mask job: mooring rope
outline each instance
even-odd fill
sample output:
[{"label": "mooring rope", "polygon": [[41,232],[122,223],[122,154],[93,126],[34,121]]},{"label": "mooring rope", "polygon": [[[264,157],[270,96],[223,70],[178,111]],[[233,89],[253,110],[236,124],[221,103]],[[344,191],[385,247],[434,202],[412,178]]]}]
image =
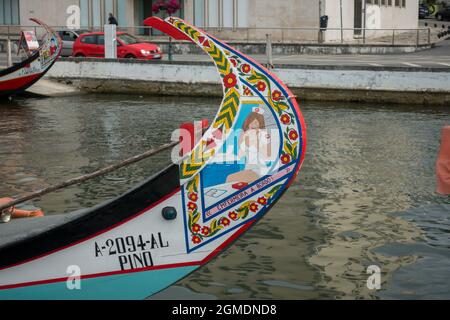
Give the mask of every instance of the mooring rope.
[{"label": "mooring rope", "polygon": [[167,143],[157,147],[149,150],[143,153],[129,158],[121,162],[114,165],[111,165],[93,172],[89,174],[70,179],[56,185],[50,186],[46,188],[27,194],[16,199],[8,203],[0,205],[0,213],[5,209],[9,208],[21,203],[40,197],[44,195],[67,187],[84,182],[91,179],[101,176],[116,170],[123,167],[140,161],[177,145],[180,141],[176,141]]}]

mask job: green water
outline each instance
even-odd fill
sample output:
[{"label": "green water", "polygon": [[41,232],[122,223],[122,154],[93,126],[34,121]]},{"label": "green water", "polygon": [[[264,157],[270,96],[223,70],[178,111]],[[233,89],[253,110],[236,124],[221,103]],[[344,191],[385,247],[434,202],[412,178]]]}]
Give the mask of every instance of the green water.
[{"label": "green water", "polygon": [[[297,180],[283,198],[267,216],[228,250],[203,268],[162,293],[157,298],[297,299],[334,298],[400,298],[450,298],[450,201],[448,197],[436,195],[434,169],[441,127],[450,122],[450,108],[366,105],[362,104],[328,104],[315,102],[301,104],[308,128],[308,148],[303,168]],[[75,97],[16,100],[12,102],[0,102],[0,196],[19,195],[108,165],[169,140],[171,132],[183,122],[213,117],[220,103],[219,99],[167,98],[115,95],[87,95]],[[47,214],[63,213],[96,204],[120,194],[166,164],[170,159],[167,153],[121,170],[102,178],[46,196],[32,204],[44,209]],[[381,290],[369,290],[366,285],[368,265],[378,265],[381,270]]]}]

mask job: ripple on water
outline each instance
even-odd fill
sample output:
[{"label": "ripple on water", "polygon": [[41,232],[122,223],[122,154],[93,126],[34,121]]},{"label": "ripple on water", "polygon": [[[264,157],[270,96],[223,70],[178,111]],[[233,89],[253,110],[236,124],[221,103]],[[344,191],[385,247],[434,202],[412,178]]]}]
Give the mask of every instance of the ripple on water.
[{"label": "ripple on water", "polygon": [[[269,214],[224,253],[196,272],[154,297],[164,299],[188,298],[273,299],[362,298],[448,298],[449,260],[448,251],[450,244],[448,215],[434,208],[450,204],[449,198],[434,196],[435,181],[434,166],[441,128],[450,118],[449,108],[320,103],[301,103],[308,128],[308,149],[302,171],[290,189]],[[221,99],[194,98],[173,98],[114,95],[85,95],[80,97],[19,100],[0,104],[0,195],[18,195],[68,179],[114,163],[167,141],[172,131],[183,122],[213,117]],[[94,205],[117,196],[163,167],[170,160],[168,152],[108,175],[44,197],[32,204],[41,207],[49,214],[63,213]],[[368,291],[366,267],[376,263],[382,270],[382,292]],[[394,211],[404,214],[391,215]]]}]

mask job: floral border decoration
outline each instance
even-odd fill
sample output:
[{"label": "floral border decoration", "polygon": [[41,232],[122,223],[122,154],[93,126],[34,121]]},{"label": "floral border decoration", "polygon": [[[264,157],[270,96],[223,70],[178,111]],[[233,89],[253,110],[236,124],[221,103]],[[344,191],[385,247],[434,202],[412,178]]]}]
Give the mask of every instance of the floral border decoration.
[{"label": "floral border decoration", "polygon": [[233,226],[246,219],[250,213],[254,216],[265,207],[270,204],[272,199],[283,185],[282,183],[274,187],[269,191],[263,195],[245,202],[236,209],[228,212],[227,216],[213,219],[210,223],[202,225],[199,223],[201,214],[198,210],[199,206],[198,179],[192,179],[187,186],[187,195],[188,201],[187,205],[188,211],[188,227],[191,234],[191,242],[195,245],[199,245],[204,241],[215,236],[220,231],[224,229],[228,229]]},{"label": "floral border decoration", "polygon": [[[167,21],[194,41],[214,60],[222,80],[224,87],[224,98],[220,109],[212,124],[212,128],[224,131],[231,129],[233,125],[240,106],[241,86],[239,79],[231,66],[232,64],[222,48],[214,43],[209,37],[193,27],[188,25],[181,20],[174,18],[169,18]],[[180,164],[180,180],[190,179],[199,172],[209,158],[203,156],[201,143],[192,150],[191,156],[185,160]],[[197,159],[202,159],[198,161],[193,166],[190,162],[194,153]]]},{"label": "floral border decoration", "polygon": [[[255,97],[257,92],[266,98],[270,106],[277,114],[282,131],[282,152],[280,156],[280,162],[284,165],[288,164],[297,159],[300,146],[300,136],[296,129],[296,117],[290,107],[288,99],[277,86],[277,84],[273,82],[264,74],[235,54],[218,45],[205,34],[177,19],[170,19],[170,23],[190,37],[213,59],[219,71],[224,87],[224,100],[217,116],[211,126],[216,129],[231,129],[239,110],[241,96],[246,97]],[[237,209],[219,217],[213,219],[207,224],[201,225],[201,203],[200,199],[202,195],[199,189],[200,183],[200,172],[204,162],[200,161],[193,166],[183,162],[180,167],[180,179],[189,179],[183,189],[186,202],[184,209],[188,216],[187,226],[190,233],[190,243],[195,246],[217,235],[223,230],[243,221],[251,214],[255,214],[270,203],[283,184],[279,184],[262,196],[242,203]],[[243,79],[252,86],[245,86],[239,79]]]},{"label": "floral border decoration", "polygon": [[[253,90],[259,91],[262,95],[266,97],[270,106],[277,114],[281,123],[284,127],[283,138],[283,152],[280,157],[280,160],[283,165],[287,164],[298,157],[299,141],[299,134],[296,129],[295,116],[288,104],[288,98],[279,89],[273,89],[274,86],[272,82],[267,76],[253,68],[249,63],[245,62],[237,55],[231,55],[230,60],[240,77],[246,80],[246,81],[254,86]],[[253,97],[254,95],[251,88],[243,85],[244,96]]]}]

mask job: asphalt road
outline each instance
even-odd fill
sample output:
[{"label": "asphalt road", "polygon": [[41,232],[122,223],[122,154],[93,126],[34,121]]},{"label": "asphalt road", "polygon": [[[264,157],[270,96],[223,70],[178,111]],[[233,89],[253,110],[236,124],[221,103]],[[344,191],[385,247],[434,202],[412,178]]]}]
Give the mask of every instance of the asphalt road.
[{"label": "asphalt road", "polygon": [[[279,55],[273,57],[273,64],[279,64],[307,65],[324,66],[336,65],[343,66],[360,66],[383,67],[403,67],[450,68],[450,39],[437,44],[435,48],[414,53],[402,54],[376,55]],[[206,55],[174,55],[173,59],[176,61],[210,61]],[[268,58],[264,55],[253,55],[252,57],[261,62],[266,63]],[[168,59],[167,53],[163,59]]]}]

